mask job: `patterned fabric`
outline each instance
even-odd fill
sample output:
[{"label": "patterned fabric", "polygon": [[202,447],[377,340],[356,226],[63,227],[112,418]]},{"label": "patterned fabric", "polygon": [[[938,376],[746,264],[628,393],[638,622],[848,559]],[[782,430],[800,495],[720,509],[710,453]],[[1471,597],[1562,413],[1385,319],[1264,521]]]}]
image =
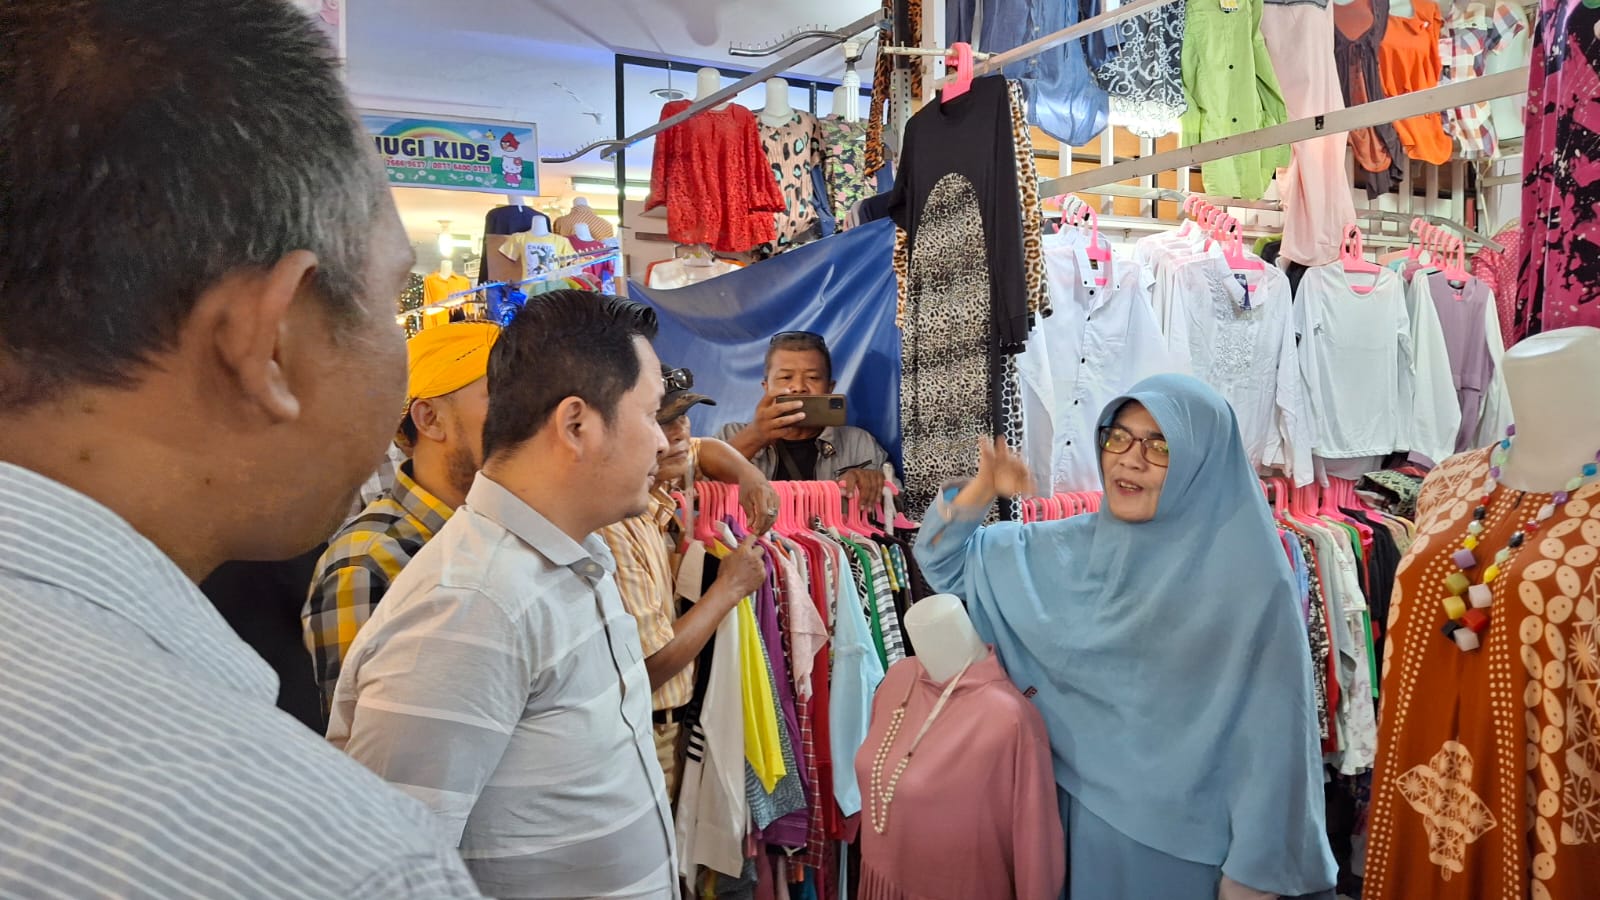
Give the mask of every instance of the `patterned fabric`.
[{"label": "patterned fabric", "polygon": [[784,198],[785,211],[777,214],[775,221],[777,236],[776,245],[781,248],[795,244],[815,230],[818,224],[812,170],[822,164],[821,135],[816,117],[807,112],[795,111],[789,119],[781,125],[773,126],[762,120],[763,147]]},{"label": "patterned fabric", "polygon": [[818,139],[822,153],[825,181],[828,191],[828,199],[836,216],[842,217],[858,203],[878,193],[876,178],[868,173],[865,158],[868,125],[865,121],[849,122],[840,117],[830,116],[818,120]]},{"label": "patterned fabric", "polygon": [[1296,534],[1293,538],[1299,546],[1301,558],[1309,576],[1304,583],[1308,604],[1308,645],[1311,652],[1315,694],[1320,738],[1326,742],[1331,734],[1330,719],[1329,677],[1332,651],[1327,603],[1323,592],[1320,574],[1315,569],[1316,564],[1315,549],[1309,538]]},{"label": "patterned fabric", "polygon": [[1031,140],[1032,134],[1026,118],[1027,104],[1020,84],[1012,81],[1009,85],[1012,134],[1022,217],[1023,253],[1029,310],[1036,317],[1050,315],[1051,311],[1043,252],[1043,209],[1038,191],[1039,177]]},{"label": "patterned fabric", "polygon": [[575,204],[569,213],[560,217],[553,223],[552,229],[555,233],[572,238],[577,224],[586,224],[589,228],[592,239],[602,241],[615,236],[615,230],[611,223],[603,218],[586,204]]},{"label": "patterned fabric", "polygon": [[[1473,79],[1483,75],[1489,54],[1503,42],[1514,36],[1521,25],[1501,8],[1492,16],[1489,7],[1480,2],[1472,2],[1464,6],[1452,5],[1445,16],[1443,32],[1439,38],[1439,49],[1442,65],[1440,85]],[[1492,158],[1497,155],[1498,147],[1489,100],[1443,111],[1445,130],[1456,140],[1461,158],[1468,159]]]},{"label": "patterned fabric", "polygon": [[[605,527],[600,532],[617,562],[616,581],[624,606],[637,622],[643,654],[647,659],[669,644],[675,637],[675,580],[666,529],[672,518],[675,504],[671,496],[659,489],[650,496],[648,512]],[[654,710],[675,710],[687,703],[693,693],[695,664],[692,660],[688,665],[657,688],[651,696]]]},{"label": "patterned fabric", "polygon": [[[920,60],[880,53],[875,60],[872,94],[869,110],[867,140],[865,151],[865,170],[868,175],[877,173],[888,161],[883,138],[884,118],[890,95],[892,75],[895,68],[910,69],[910,92],[913,97],[921,97],[923,87],[923,71]],[[924,0],[903,0],[898,4],[891,0],[883,0],[881,7],[883,17],[894,22],[893,32],[899,46],[921,47],[922,8]]]},{"label": "patterned fabric", "polygon": [[1093,72],[1096,83],[1109,94],[1110,121],[1144,137],[1159,137],[1173,132],[1187,107],[1183,86],[1182,55],[1186,16],[1186,0],[1179,1],[1114,25],[1119,51]]},{"label": "patterned fabric", "polygon": [[479,897],[454,847],[437,837],[432,816],[420,805],[389,789],[274,706],[278,683],[271,668],[243,641],[179,567],[123,519],[89,497],[25,469],[0,462],[0,663],[0,819],[7,833],[0,840],[0,896],[11,898],[82,897],[340,900]]},{"label": "patterned fabric", "polygon": [[[706,110],[657,135],[653,158],[650,198],[645,203],[644,212],[663,205],[667,207],[667,234],[677,244],[707,244],[717,252],[740,253],[777,239],[773,214],[786,211],[785,201],[766,156],[754,113],[737,103],[718,109]],[[663,106],[661,119],[667,119],[690,106],[690,99],[669,102]]]},{"label": "patterned fabric", "polygon": [[[1377,900],[1592,899],[1600,867],[1600,630],[1600,483],[1576,490],[1494,579],[1491,620],[1480,650],[1466,654],[1440,635],[1439,583],[1455,568],[1450,558],[1462,543],[1489,470],[1488,450],[1454,456],[1431,473],[1420,494],[1416,541],[1401,562],[1384,651],[1383,708],[1364,896]],[[1550,496],[1501,488],[1490,501],[1478,554],[1500,547]]]},{"label": "patterned fabric", "polygon": [[392,489],[398,469],[408,458],[405,451],[392,441],[387,448],[385,457],[380,463],[378,468],[359,489],[358,496],[347,517],[346,524],[364,511],[366,507]]},{"label": "patterned fabric", "polygon": [[320,561],[302,616],[308,647],[312,655],[314,675],[323,692],[325,714],[345,658],[359,630],[367,622],[392,583],[419,550],[442,528],[454,511],[415,482],[409,459],[397,469],[393,489],[373,502],[331,539]]},{"label": "patterned fabric", "polygon": [[1516,312],[1518,285],[1517,265],[1521,250],[1522,234],[1520,225],[1510,225],[1494,236],[1492,240],[1506,248],[1503,252],[1485,248],[1474,255],[1471,269],[1473,276],[1487,282],[1494,290],[1503,341],[1507,348],[1520,341],[1525,335],[1517,331]]},{"label": "patterned fabric", "polygon": [[1600,156],[1600,119],[1596,118],[1594,98],[1600,94],[1600,10],[1577,0],[1543,0],[1534,39],[1524,151],[1524,184],[1522,206],[1523,243],[1519,255],[1519,286],[1513,333],[1524,336],[1579,325],[1600,326],[1600,229],[1600,179],[1593,174]]}]

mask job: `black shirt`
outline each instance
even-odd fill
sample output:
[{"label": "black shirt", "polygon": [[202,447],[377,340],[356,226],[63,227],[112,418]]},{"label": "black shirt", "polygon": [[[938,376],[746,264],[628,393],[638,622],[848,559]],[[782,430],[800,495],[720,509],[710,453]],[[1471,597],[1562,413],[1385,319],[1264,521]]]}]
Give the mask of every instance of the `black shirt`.
[{"label": "black shirt", "polygon": [[778,459],[777,470],[774,474],[774,480],[793,481],[814,481],[819,451],[815,439],[798,441],[779,440],[774,448]]}]

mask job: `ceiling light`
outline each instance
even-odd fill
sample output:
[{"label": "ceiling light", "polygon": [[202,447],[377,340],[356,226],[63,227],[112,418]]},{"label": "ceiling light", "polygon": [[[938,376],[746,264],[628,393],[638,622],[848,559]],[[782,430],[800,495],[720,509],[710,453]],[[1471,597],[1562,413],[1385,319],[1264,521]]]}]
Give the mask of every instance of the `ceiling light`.
[{"label": "ceiling light", "polygon": [[[575,192],[615,197],[617,192],[617,185],[614,180],[590,177],[574,177],[572,181],[572,188]],[[629,200],[642,200],[648,197],[650,186],[647,181],[630,181],[625,182],[624,195]]]},{"label": "ceiling light", "polygon": [[688,95],[685,91],[670,87],[649,90],[649,94],[661,100],[669,102],[686,99]]}]

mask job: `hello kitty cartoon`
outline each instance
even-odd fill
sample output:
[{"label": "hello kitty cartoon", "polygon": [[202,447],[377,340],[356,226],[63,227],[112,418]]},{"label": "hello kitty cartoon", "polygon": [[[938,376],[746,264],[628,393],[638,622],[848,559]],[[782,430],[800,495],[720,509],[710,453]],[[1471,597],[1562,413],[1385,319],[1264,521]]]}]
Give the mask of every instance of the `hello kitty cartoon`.
[{"label": "hello kitty cartoon", "polygon": [[512,187],[520,187],[522,179],[523,161],[520,157],[511,155],[518,151],[520,143],[512,133],[508,131],[501,138],[499,144],[502,154],[500,158],[501,162],[502,173],[507,186]]}]

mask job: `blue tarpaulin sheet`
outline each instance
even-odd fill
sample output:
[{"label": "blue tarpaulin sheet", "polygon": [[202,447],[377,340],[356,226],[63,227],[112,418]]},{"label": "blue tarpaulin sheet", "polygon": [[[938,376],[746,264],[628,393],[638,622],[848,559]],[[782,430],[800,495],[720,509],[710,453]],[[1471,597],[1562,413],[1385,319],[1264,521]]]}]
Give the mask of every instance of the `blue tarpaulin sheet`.
[{"label": "blue tarpaulin sheet", "polygon": [[895,320],[897,288],[892,266],[894,227],[890,220],[879,220],[701,283],[675,289],[654,291],[630,280],[630,297],[655,307],[662,322],[655,349],[666,364],[691,368],[696,378],[695,390],[716,399],[718,407],[696,406],[690,415],[695,435],[713,435],[727,422],[749,422],[762,395],[763,358],[772,335],[786,331],[810,331],[823,335],[831,349],[838,392],[848,395],[849,422],[872,433],[899,465],[900,340]]}]

